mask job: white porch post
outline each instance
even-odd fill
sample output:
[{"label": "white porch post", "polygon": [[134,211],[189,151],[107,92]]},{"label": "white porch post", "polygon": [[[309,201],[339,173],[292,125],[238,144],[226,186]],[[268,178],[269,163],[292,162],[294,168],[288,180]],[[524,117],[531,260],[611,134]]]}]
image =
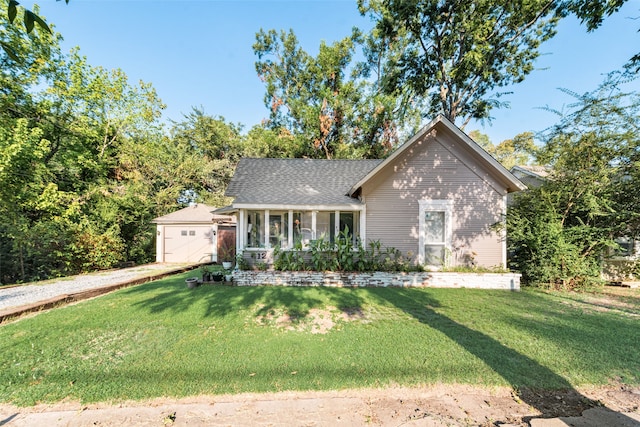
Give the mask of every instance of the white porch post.
[{"label": "white porch post", "polygon": [[211,259],[209,260],[212,262],[218,262],[217,246],[218,238],[218,225],[217,223],[212,225],[211,229],[212,237]]},{"label": "white porch post", "polygon": [[244,250],[245,242],[245,237],[246,233],[245,228],[245,209],[239,209],[238,220],[236,227],[236,254],[240,253]]},{"label": "white porch post", "polygon": [[293,210],[289,210],[288,213],[288,222],[287,226],[288,230],[288,240],[287,245],[289,249],[293,249],[293,229],[294,231],[293,222]]},{"label": "white porch post", "polygon": [[360,229],[359,231],[361,243],[363,247],[366,247],[367,243],[366,238],[366,205],[364,205],[360,211]]},{"label": "white porch post", "polygon": [[317,233],[316,229],[317,225],[317,211],[313,210],[315,211],[312,211],[312,222],[311,227],[312,231],[311,234],[311,238],[312,240],[316,240],[317,238]]},{"label": "white porch post", "polygon": [[263,243],[265,248],[270,248],[270,233],[269,220],[270,222],[269,215],[269,210],[265,210],[265,214],[264,235],[264,241]]},{"label": "white porch post", "polygon": [[507,197],[506,193],[503,197],[503,203],[502,210],[505,214],[502,221],[503,222],[501,231],[502,249],[502,265],[503,269],[507,269],[507,242],[506,219],[506,210],[508,209],[507,201]]},{"label": "white porch post", "polygon": [[340,232],[340,211],[335,211],[334,229],[333,234],[334,232],[334,241],[337,241],[339,232]]}]

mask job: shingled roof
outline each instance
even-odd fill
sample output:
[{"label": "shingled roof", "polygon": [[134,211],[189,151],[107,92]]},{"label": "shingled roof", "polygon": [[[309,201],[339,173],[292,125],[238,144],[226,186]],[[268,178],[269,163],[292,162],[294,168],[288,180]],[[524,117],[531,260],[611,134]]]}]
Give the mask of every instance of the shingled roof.
[{"label": "shingled roof", "polygon": [[352,204],[358,200],[348,196],[349,189],[379,164],[382,160],[332,160],[298,159],[242,158],[239,163],[225,194],[231,197],[235,197],[234,204],[279,205],[335,205]]},{"label": "shingled roof", "polygon": [[211,212],[217,208],[203,204],[195,204],[165,215],[156,218],[151,222],[161,224],[173,224],[196,223],[230,222],[234,221],[233,216],[221,215],[216,215]]}]

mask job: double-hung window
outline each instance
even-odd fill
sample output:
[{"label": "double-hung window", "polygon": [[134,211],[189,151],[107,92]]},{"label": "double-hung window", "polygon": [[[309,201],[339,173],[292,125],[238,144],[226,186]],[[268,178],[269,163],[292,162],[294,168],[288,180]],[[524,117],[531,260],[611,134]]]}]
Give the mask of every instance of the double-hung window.
[{"label": "double-hung window", "polygon": [[447,265],[447,254],[451,251],[452,231],[452,219],[453,201],[449,200],[423,200],[419,202],[420,215],[419,220],[420,235],[419,233],[419,259],[421,264],[431,267],[441,267]]}]

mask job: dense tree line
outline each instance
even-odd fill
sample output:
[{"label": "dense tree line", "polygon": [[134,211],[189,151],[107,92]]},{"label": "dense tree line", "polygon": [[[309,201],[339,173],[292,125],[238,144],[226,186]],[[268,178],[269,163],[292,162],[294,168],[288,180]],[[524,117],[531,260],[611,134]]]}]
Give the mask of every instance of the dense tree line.
[{"label": "dense tree line", "polygon": [[148,262],[154,259],[154,232],[150,220],[193,202],[206,202],[219,207],[226,202],[223,193],[240,156],[295,155],[294,141],[290,137],[259,127],[241,136],[241,127],[195,109],[178,122],[167,125],[160,122],[163,105],[150,83],[130,82],[122,70],[110,70],[90,65],[77,49],[67,54],[60,52],[60,35],[44,31],[25,32],[21,27],[0,22],[0,37],[12,50],[11,55],[0,49],[0,230],[0,283],[11,283],[113,267],[123,261]]},{"label": "dense tree line", "polygon": [[[77,49],[65,54],[60,51],[60,35],[52,32],[37,11],[20,8],[15,0],[0,1],[0,265],[0,283],[11,283],[112,267],[123,261],[148,262],[155,258],[152,219],[195,201],[220,206],[225,204],[224,190],[240,157],[383,158],[427,119],[439,113],[464,126],[470,119],[489,119],[493,108],[505,107],[503,87],[523,80],[532,70],[541,43],[554,36],[557,22],[569,13],[576,14],[592,30],[624,4],[625,0],[510,1],[360,0],[357,7],[375,24],[367,34],[359,29],[331,44],[321,43],[316,56],[303,51],[293,31],[259,30],[254,46],[257,73],[264,82],[269,120],[248,130],[196,108],[177,123],[161,122],[162,102],[149,82],[131,83],[123,72],[90,65]],[[558,126],[544,136],[542,146],[534,144],[533,134],[522,134],[495,146],[478,133],[472,136],[506,166],[534,161],[548,166],[554,173],[546,185],[521,194],[507,220],[513,264],[531,281],[573,283],[596,273],[599,257],[620,236],[637,234],[638,121],[636,95],[622,93],[621,76],[593,94],[579,96],[574,112],[560,118]],[[635,63],[629,62],[625,78],[631,78]]]}]

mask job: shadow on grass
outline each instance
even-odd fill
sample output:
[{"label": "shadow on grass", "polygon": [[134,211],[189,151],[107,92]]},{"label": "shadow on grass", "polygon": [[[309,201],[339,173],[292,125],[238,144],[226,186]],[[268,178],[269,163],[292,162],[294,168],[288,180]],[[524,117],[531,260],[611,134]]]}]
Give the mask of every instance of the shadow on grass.
[{"label": "shadow on grass", "polygon": [[[439,331],[470,353],[481,360],[508,382],[522,401],[541,412],[540,416],[529,418],[549,418],[561,416],[580,416],[584,410],[597,406],[602,406],[600,402],[594,401],[581,394],[564,378],[535,360],[504,345],[489,335],[465,326],[438,312],[440,304],[428,291],[420,292],[413,290],[397,289],[392,292],[386,289],[371,289],[370,293],[381,301],[388,303],[412,316],[420,322]],[[544,384],[544,387],[531,387],[530,384]]]},{"label": "shadow on grass", "polygon": [[203,308],[203,317],[222,317],[252,307],[258,307],[256,315],[261,316],[268,314],[274,310],[281,309],[291,318],[301,320],[308,316],[312,308],[324,308],[328,305],[332,305],[345,314],[352,314],[361,310],[363,301],[357,294],[346,289],[321,287],[317,288],[294,288],[278,286],[246,287],[237,287],[221,285],[203,285],[193,289],[187,289],[182,278],[152,283],[124,290],[123,295],[140,296],[148,293],[148,298],[140,299],[134,306],[146,309],[153,313],[169,312],[178,314],[190,310],[194,307],[198,306]]},{"label": "shadow on grass", "polygon": [[[124,295],[149,296],[137,300],[133,305],[156,313],[180,313],[202,306],[202,317],[222,317],[252,307],[258,307],[257,316],[264,315],[275,309],[282,309],[292,318],[301,319],[308,315],[313,308],[325,308],[330,304],[347,314],[364,309],[364,297],[401,310],[425,325],[438,331],[482,361],[505,380],[515,391],[522,401],[541,412],[541,417],[577,416],[590,407],[601,406],[600,402],[593,401],[577,391],[567,379],[528,356],[506,346],[491,336],[462,324],[439,312],[440,303],[432,292],[409,289],[381,289],[308,288],[270,287],[233,287],[221,285],[205,285],[195,289],[187,289],[184,283],[184,276],[144,285],[122,291]],[[539,308],[549,317],[564,316],[563,312],[548,308],[545,313],[544,302],[535,302],[535,309]],[[535,326],[525,324],[527,319],[520,319],[519,327],[530,328]],[[580,321],[571,317],[570,321]]]}]

